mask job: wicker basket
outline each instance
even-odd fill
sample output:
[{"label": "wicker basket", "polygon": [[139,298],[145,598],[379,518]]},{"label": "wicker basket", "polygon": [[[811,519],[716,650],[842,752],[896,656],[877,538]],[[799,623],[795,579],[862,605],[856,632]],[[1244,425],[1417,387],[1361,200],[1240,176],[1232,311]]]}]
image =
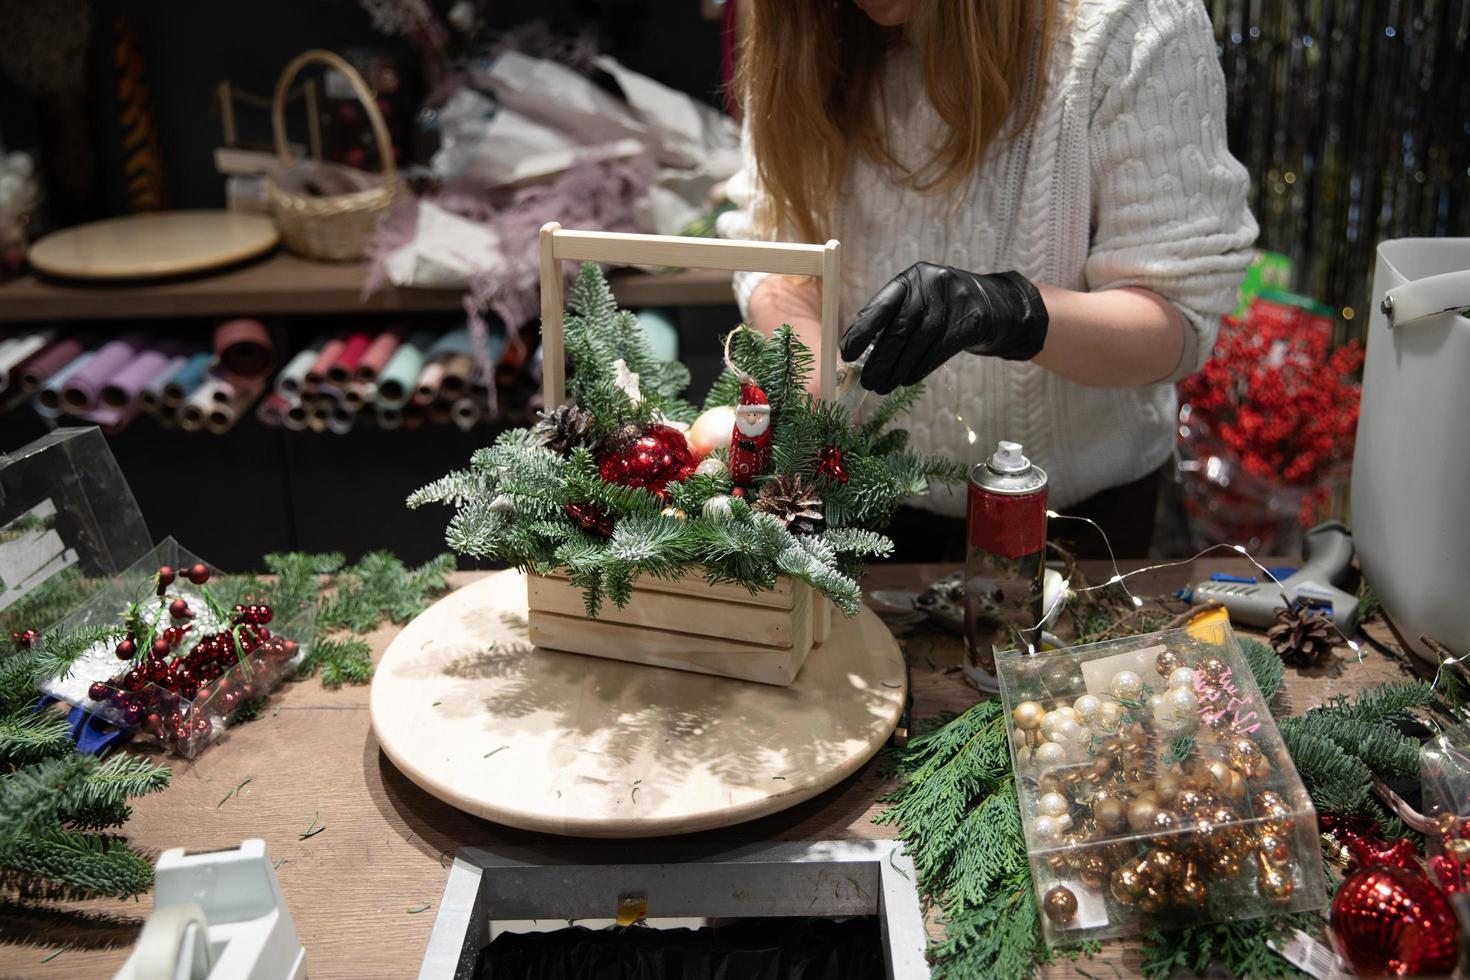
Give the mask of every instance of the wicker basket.
[{"label": "wicker basket", "polygon": [[392,206],[399,188],[392,144],[374,94],[359,73],[347,61],[332,52],[318,49],[304,52],[288,64],[276,86],[272,108],[272,122],[276,151],[286,169],[294,163],[288,146],[284,115],[287,92],[299,71],[310,63],[322,63],[345,76],[364,108],[376,138],[382,172],[382,184],[361,191],[327,196],[306,195],[282,188],[273,178],[267,180],[266,189],[270,208],[286,246],[292,251],[313,259],[350,260],[363,258],[365,243],[375,229],[381,216]]}]

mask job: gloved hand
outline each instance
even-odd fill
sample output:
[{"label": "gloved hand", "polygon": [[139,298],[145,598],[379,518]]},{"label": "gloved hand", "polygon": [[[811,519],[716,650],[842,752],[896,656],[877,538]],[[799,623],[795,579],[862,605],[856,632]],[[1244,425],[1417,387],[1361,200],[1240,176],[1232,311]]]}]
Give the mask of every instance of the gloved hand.
[{"label": "gloved hand", "polygon": [[861,386],[881,394],[921,380],[960,351],[1025,361],[1042,351],[1048,328],[1048,314],[1036,286],[1017,272],[981,275],[920,261],[890,280],[858,314],[840,342],[843,360],[856,361],[871,344],[872,349],[860,373]]}]

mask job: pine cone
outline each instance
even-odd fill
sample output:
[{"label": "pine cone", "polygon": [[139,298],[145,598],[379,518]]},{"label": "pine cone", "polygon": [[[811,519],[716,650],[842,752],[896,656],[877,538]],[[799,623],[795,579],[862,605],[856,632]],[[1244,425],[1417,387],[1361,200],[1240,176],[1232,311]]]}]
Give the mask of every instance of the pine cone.
[{"label": "pine cone", "polygon": [[561,405],[550,411],[543,410],[538,413],[539,418],[532,430],[540,435],[546,447],[564,456],[569,455],[575,448],[593,445],[593,419],[590,414],[570,405]]},{"label": "pine cone", "polygon": [[800,476],[776,476],[763,486],[752,506],[755,510],[774,515],[793,533],[816,534],[824,528],[823,502],[814,487],[804,484]]},{"label": "pine cone", "polygon": [[1267,636],[1273,648],[1286,664],[1297,666],[1312,667],[1326,662],[1336,644],[1336,635],[1327,616],[1313,608],[1294,605],[1276,611],[1277,624],[1268,629]]}]

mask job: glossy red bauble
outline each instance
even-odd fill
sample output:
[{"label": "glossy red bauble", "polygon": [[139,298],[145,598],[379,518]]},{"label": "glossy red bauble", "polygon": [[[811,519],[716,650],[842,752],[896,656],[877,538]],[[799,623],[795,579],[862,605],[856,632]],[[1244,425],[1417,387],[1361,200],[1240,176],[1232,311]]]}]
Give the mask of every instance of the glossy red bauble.
[{"label": "glossy red bauble", "polygon": [[1380,865],[1355,872],[1343,881],[1332,903],[1330,929],[1336,952],[1355,973],[1371,976],[1445,975],[1455,968],[1458,956],[1456,919],[1447,899],[1420,874],[1400,867]]},{"label": "glossy red bauble", "polygon": [[109,698],[112,690],[106,683],[99,681],[91,684],[88,689],[88,694],[90,699],[96,701],[102,701]]},{"label": "glossy red bauble", "polygon": [[172,645],[165,636],[160,636],[155,638],[152,644],[151,649],[152,656],[156,658],[162,658],[167,656],[170,650]]},{"label": "glossy red bauble", "polygon": [[663,497],[667,483],[682,481],[693,473],[698,461],[683,433],[671,427],[655,424],[647,427],[639,436],[598,457],[599,474],[604,481],[624,486],[643,488]]},{"label": "glossy red bauble", "polygon": [[175,619],[183,619],[188,618],[191,614],[188,604],[183,598],[176,598],[169,604],[169,612],[171,617]]},{"label": "glossy red bauble", "polygon": [[136,653],[136,645],[132,639],[125,639],[118,643],[115,649],[115,654],[118,659],[123,660],[131,660]]},{"label": "glossy red bauble", "polygon": [[196,563],[188,569],[187,576],[190,582],[197,585],[205,584],[209,580],[210,574],[208,568],[202,563]]}]

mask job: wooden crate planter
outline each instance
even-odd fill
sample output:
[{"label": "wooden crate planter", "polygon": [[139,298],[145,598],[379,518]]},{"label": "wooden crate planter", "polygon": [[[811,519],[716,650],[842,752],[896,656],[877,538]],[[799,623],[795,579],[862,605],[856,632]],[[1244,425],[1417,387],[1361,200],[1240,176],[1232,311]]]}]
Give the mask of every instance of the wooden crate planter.
[{"label": "wooden crate planter", "polygon": [[753,594],[739,585],[709,585],[695,574],[676,581],[640,580],[629,603],[621,609],[605,602],[596,619],[586,618],[582,593],[562,577],[528,575],[529,639],[539,647],[783,686],[792,683],[811,649],[825,640],[831,625],[832,604],[805,583],[782,579],[773,590]]},{"label": "wooden crate planter", "polygon": [[[587,618],[581,592],[562,577],[527,575],[530,640],[538,647],[783,686],[792,683],[813,646],[826,640],[833,605],[805,583],[783,579],[771,590],[754,594],[737,585],[709,585],[696,573],[675,581],[640,578],[626,607],[604,603],[597,618]],[[829,399],[835,394],[837,337],[836,332],[839,245],[834,240],[822,245],[746,242],[563,230],[552,222],[541,229],[540,246],[544,404],[549,408],[565,402],[562,261],[582,261],[775,273],[818,278],[822,297],[822,330],[817,372],[819,396]]]}]

